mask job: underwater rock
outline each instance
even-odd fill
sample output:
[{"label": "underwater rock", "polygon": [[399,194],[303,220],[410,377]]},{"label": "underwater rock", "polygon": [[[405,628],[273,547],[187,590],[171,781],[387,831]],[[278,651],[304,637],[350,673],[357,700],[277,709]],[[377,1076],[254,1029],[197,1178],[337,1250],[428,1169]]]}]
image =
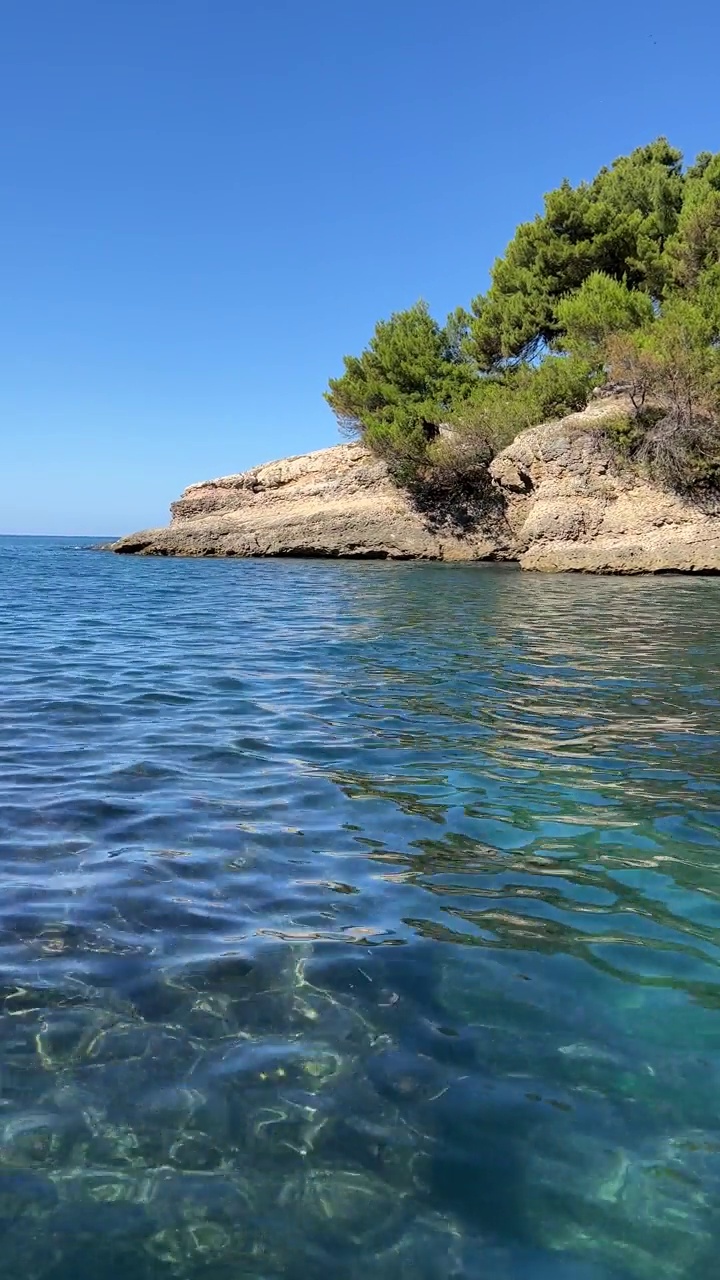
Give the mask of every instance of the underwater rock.
[{"label": "underwater rock", "polygon": [[337,1166],[313,1166],[295,1175],[283,1186],[280,1196],[280,1204],[295,1214],[307,1233],[328,1245],[344,1248],[376,1246],[395,1237],[403,1220],[403,1198],[396,1188],[367,1171]]},{"label": "underwater rock", "polygon": [[429,1099],[443,1090],[446,1083],[445,1073],[429,1058],[409,1051],[391,1048],[372,1055],[368,1058],[367,1069],[370,1080],[381,1095],[396,1102],[416,1103]]},{"label": "underwater rock", "polygon": [[14,1115],[4,1121],[0,1127],[0,1164],[21,1169],[51,1169],[60,1164],[72,1144],[72,1137],[75,1126],[71,1117],[53,1111],[33,1110]]},{"label": "underwater rock", "polygon": [[[449,1214],[425,1211],[411,1218],[406,1228],[389,1247],[373,1251],[371,1257],[359,1256],[355,1273],[359,1280],[369,1274],[376,1275],[385,1280],[437,1280],[439,1276],[450,1280],[454,1277],[464,1280],[468,1273],[467,1265],[469,1256],[481,1257],[484,1253],[483,1244]],[[494,1280],[503,1280],[500,1271],[488,1269],[486,1274]]]},{"label": "underwater rock", "polygon": [[2,1169],[0,1173],[0,1223],[6,1230],[10,1223],[20,1220],[26,1221],[42,1217],[58,1203],[58,1192],[49,1177],[23,1169]]},{"label": "underwater rock", "polygon": [[168,1266],[172,1275],[181,1275],[199,1265],[208,1266],[231,1261],[238,1266],[250,1251],[257,1236],[257,1208],[256,1183],[251,1176],[223,1174],[179,1174],[161,1173],[155,1181],[148,1209],[153,1226],[145,1247],[153,1259]]},{"label": "underwater rock", "polygon": [[706,1274],[703,1267],[719,1248],[717,1207],[720,1202],[720,1136],[691,1131],[644,1142],[637,1150],[619,1148],[610,1141],[574,1132],[536,1134],[536,1150],[528,1168],[525,1201],[528,1222],[538,1241],[547,1247],[617,1269],[634,1280],[677,1280]]}]

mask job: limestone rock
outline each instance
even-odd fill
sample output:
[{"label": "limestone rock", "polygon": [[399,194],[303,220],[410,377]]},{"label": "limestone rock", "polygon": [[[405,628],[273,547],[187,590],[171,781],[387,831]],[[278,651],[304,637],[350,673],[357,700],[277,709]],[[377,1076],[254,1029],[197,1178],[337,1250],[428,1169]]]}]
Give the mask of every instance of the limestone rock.
[{"label": "limestone rock", "polygon": [[245,472],[190,486],[173,505],[170,526],[126,536],[113,545],[114,552],[147,555],[238,556],[284,556],[456,560],[487,559],[508,551],[508,535],[502,521],[465,535],[457,529],[434,526],[390,480],[385,465],[360,444],[345,444],[259,466]]},{"label": "limestone rock", "polygon": [[618,458],[601,431],[603,418],[629,408],[621,396],[610,399],[598,398],[583,412],[523,432],[491,463],[490,471],[505,500],[505,511],[522,569],[611,573],[672,572],[720,572],[720,511],[667,491]]},{"label": "limestone rock", "polygon": [[662,489],[617,456],[602,431],[603,419],[629,408],[622,395],[596,396],[585,411],[522,432],[489,466],[499,498],[498,507],[469,532],[448,521],[428,518],[391,480],[384,464],[359,443],[346,444],[262,465],[240,474],[191,485],[172,506],[172,521],[167,527],[129,535],[111,546],[115,552],[145,555],[232,556],[276,556],[453,560],[518,559],[523,569],[604,573],[678,572],[720,572],[720,511]]}]

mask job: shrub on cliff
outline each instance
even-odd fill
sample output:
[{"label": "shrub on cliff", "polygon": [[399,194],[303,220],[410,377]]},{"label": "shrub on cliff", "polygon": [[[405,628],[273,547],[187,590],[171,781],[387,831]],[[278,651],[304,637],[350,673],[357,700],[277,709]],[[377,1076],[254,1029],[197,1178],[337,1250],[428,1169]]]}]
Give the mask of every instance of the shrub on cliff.
[{"label": "shrub on cliff", "polygon": [[492,270],[490,290],[474,299],[469,313],[459,309],[441,327],[422,303],[379,324],[367,349],[358,357],[346,357],[343,376],[331,380],[327,397],[343,429],[354,431],[388,461],[397,479],[408,484],[477,477],[482,458],[508,443],[521,429],[584,406],[593,385],[607,377],[629,383],[642,402],[629,435],[639,442],[636,455],[674,485],[692,485],[720,475],[715,440],[720,412],[717,365],[720,336],[720,155],[703,154],[684,172],[681,154],[661,138],[602,169],[591,182],[565,183],[545,197],[543,213],[521,226]]},{"label": "shrub on cliff", "polygon": [[326,397],[344,433],[361,435],[369,446],[388,461],[399,476],[414,474],[426,454],[427,443],[437,434],[438,425],[446,417],[451,405],[460,403],[469,396],[476,380],[474,371],[453,340],[451,329],[441,327],[432,317],[426,304],[420,302],[409,309],[378,323],[368,347],[359,357],[345,356],[345,374],[330,381]]},{"label": "shrub on cliff", "polygon": [[444,327],[439,326],[424,303],[420,303],[377,324],[372,340],[360,357],[345,356],[345,372],[340,378],[331,379],[326,397],[344,434],[357,435],[388,464],[398,482],[410,485],[443,482],[452,473],[458,483],[461,472],[476,479],[478,459],[489,459],[525,427],[583,406],[598,373],[595,364],[582,357],[552,356],[537,365],[510,366],[492,375],[482,375],[467,355],[464,344],[467,336],[462,313],[450,318]]},{"label": "shrub on cliff", "polygon": [[[544,421],[548,421],[584,407],[591,387],[598,377],[596,362],[581,357],[560,355],[548,357],[537,366],[520,365],[506,369],[500,376],[479,378],[472,395],[448,414],[446,441],[457,439],[458,452],[467,452],[466,437],[473,436],[482,440],[491,457],[511,442],[520,431]],[[438,452],[434,441],[428,448],[429,461],[433,464]]]},{"label": "shrub on cliff", "polygon": [[686,492],[720,486],[720,352],[711,320],[701,306],[680,297],[669,302],[662,315],[647,329],[610,335],[605,344],[606,359],[612,378],[626,387],[634,410],[623,434],[625,452],[645,465],[656,478]]}]

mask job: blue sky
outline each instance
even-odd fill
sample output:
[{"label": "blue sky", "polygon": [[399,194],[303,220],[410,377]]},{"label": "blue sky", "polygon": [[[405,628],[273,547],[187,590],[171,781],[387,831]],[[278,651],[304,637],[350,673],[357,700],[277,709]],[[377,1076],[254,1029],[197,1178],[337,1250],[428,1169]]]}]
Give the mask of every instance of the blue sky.
[{"label": "blue sky", "polygon": [[718,83],[720,12],[715,0],[608,0],[601,6],[558,0],[551,6],[400,0],[5,0],[0,17],[0,173],[2,184],[0,343],[0,533],[118,533],[166,521],[168,504],[186,484],[276,457],[337,443],[335,422],[321,396],[329,376],[341,370],[342,354],[363,348],[377,319],[424,296],[439,317],[486,287],[488,269],[520,221],[536,213],[543,193],[567,176],[575,182],[633,147],[664,133],[691,158],[700,149],[720,150]]}]

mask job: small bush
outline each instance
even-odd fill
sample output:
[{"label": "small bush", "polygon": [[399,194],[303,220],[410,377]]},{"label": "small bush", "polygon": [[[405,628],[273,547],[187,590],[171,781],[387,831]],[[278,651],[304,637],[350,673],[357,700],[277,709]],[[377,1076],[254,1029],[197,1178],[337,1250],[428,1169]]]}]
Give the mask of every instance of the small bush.
[{"label": "small bush", "polygon": [[494,455],[488,438],[479,432],[460,428],[446,429],[427,447],[427,475],[438,488],[456,488],[465,484],[473,484],[486,474],[489,463]]},{"label": "small bush", "polygon": [[410,483],[422,470],[426,463],[428,439],[436,430],[424,424],[424,419],[405,412],[400,407],[391,420],[374,422],[367,427],[362,436],[363,442],[379,457],[385,461],[391,474],[399,485]]},{"label": "small bush", "polygon": [[659,480],[682,492],[720,487],[720,352],[708,331],[708,318],[693,304],[681,301],[673,303],[648,333],[615,335],[606,342],[606,354],[611,378],[627,386],[634,412],[626,428],[616,430],[618,444],[643,464]]},{"label": "small bush", "polygon": [[572,356],[550,356],[534,369],[527,369],[520,371],[525,383],[526,412],[533,420],[530,425],[557,418],[582,409],[587,405],[592,388],[603,379],[602,366],[597,357],[591,358]]},{"label": "small bush", "polygon": [[660,417],[644,432],[636,453],[639,460],[647,465],[652,474],[678,491],[687,492],[720,488],[720,417],[710,414],[698,413],[688,416],[672,407]]},{"label": "small bush", "polygon": [[474,449],[485,452],[489,458],[508,445],[522,430],[584,408],[588,401],[591,389],[598,379],[597,367],[588,362],[573,358],[550,356],[535,368],[522,367],[507,372],[504,378],[482,380],[473,396],[448,418],[453,433],[458,439],[458,450],[461,456],[472,451],[468,441],[475,440]]},{"label": "small bush", "polygon": [[643,428],[637,415],[633,413],[613,415],[602,420],[600,430],[617,452],[624,457],[628,458],[632,456],[642,442],[644,433]]}]

